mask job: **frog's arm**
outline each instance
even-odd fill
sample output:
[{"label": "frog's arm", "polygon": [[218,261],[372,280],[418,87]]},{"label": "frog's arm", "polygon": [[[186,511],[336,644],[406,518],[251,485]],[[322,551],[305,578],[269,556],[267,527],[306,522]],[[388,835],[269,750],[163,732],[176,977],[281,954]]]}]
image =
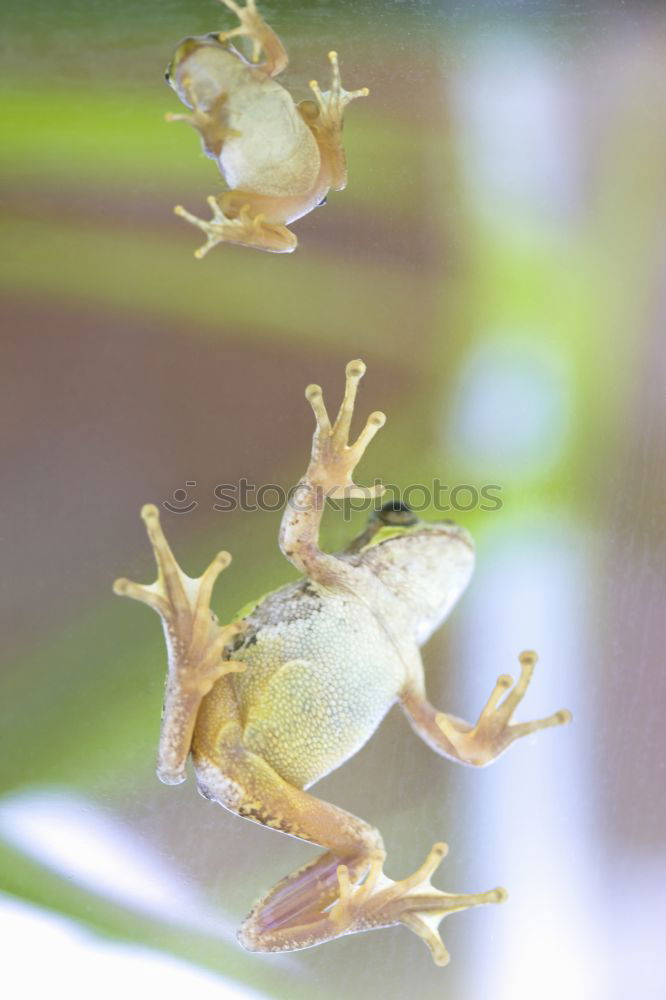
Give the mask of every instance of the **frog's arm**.
[{"label": "frog's arm", "polygon": [[309,947],[347,934],[404,923],[427,943],[436,963],[444,966],[449,958],[438,932],[438,924],[447,914],[478,905],[503,901],[507,894],[501,889],[467,895],[446,893],[432,886],[430,879],[447,851],[445,844],[435,844],[421,867],[411,876],[396,882],[382,874],[385,853],[379,832],[357,817],[285,781],[264,759],[244,747],[241,718],[230,713],[229,703],[217,686],[203,704],[195,733],[193,757],[202,794],[244,817],[325,848],[325,852],[280,881],[257,903],[239,931],[239,940],[248,950],[263,952],[290,951]]},{"label": "frog's arm", "polygon": [[229,128],[227,124],[227,109],[228,95],[224,93],[219,95],[212,103],[208,111],[204,109],[198,104],[196,93],[191,84],[191,78],[183,73],[180,81],[180,85],[192,109],[192,113],[167,113],[164,119],[168,122],[184,121],[199,132],[207,155],[220,157],[226,138],[236,137],[241,134],[237,131]]},{"label": "frog's arm", "polygon": [[196,717],[202,700],[218,679],[226,674],[243,670],[244,664],[223,659],[224,648],[244,627],[242,623],[220,627],[210,608],[210,598],[214,584],[220,572],[228,566],[231,557],[225,552],[220,552],[200,578],[192,579],[182,572],[161,529],[158,508],[148,503],[141,511],[154,552],[158,569],[158,580],[149,586],[140,585],[123,578],[115,580],[114,593],[133,598],[149,605],[161,616],[168,653],[168,669],[158,755],[157,775],[166,784],[176,784],[185,780],[185,766],[190,749]]},{"label": "frog's arm", "polygon": [[[241,7],[235,0],[219,0],[228,8],[237,15],[240,23],[236,28],[217,34],[217,38],[223,43],[237,37],[246,37],[250,39],[253,48],[251,65],[272,77],[282,72],[288,64],[288,55],[279,37],[266,23],[257,10],[255,0],[247,0],[245,7]],[[259,61],[263,52],[263,61]]]},{"label": "frog's arm", "polygon": [[347,364],[345,394],[336,419],[332,427],[324,402],[321,388],[317,385],[307,386],[306,396],[315,414],[316,427],[313,439],[310,463],[305,474],[289,499],[282,521],[279,539],[281,551],[297,569],[312,579],[325,585],[340,580],[357,576],[360,569],[344,563],[335,556],[323,552],[319,546],[319,528],[327,498],[372,497],[381,495],[383,487],[377,484],[369,488],[360,488],[353,483],[352,475],[368,444],[385,422],[385,415],[380,412],[372,413],[359,437],[352,445],[348,444],[350,428],[358,385],[366,370],[363,361],[356,360]]},{"label": "frog's arm", "polygon": [[436,752],[448,758],[465,764],[483,766],[493,761],[517,739],[542,729],[571,722],[571,712],[561,710],[544,719],[522,723],[512,723],[513,714],[526,693],[537,661],[535,652],[524,652],[520,655],[521,673],[516,684],[508,674],[500,676],[477,721],[474,726],[454,716],[437,711],[427,700],[423,692],[422,676],[417,682],[412,681],[400,696],[401,705],[416,733]]},{"label": "frog's arm", "polygon": [[342,87],[337,53],[331,50],[328,55],[332,71],[331,89],[322,93],[316,80],[310,81],[310,87],[314,94],[316,101],[308,100],[299,103],[299,111],[313,133],[318,144],[322,160],[322,166],[328,177],[328,185],[334,190],[342,190],[346,185],[347,175],[345,154],[342,142],[342,134],[344,110],[347,105],[356,98],[368,96],[369,92],[367,87],[348,92]]}]

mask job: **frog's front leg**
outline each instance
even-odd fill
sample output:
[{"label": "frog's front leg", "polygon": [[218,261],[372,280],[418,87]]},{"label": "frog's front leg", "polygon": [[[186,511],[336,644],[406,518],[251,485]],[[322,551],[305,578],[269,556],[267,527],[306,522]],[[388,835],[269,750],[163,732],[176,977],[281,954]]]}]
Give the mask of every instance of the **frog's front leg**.
[{"label": "frog's front leg", "polygon": [[185,765],[190,749],[196,717],[202,700],[218,679],[226,674],[245,670],[243,663],[223,659],[224,648],[243,628],[242,623],[221,627],[210,608],[210,598],[214,584],[221,571],[227,567],[231,559],[227,552],[220,552],[200,578],[192,579],[182,572],[161,529],[158,508],[148,503],[141,511],[153,549],[158,569],[158,580],[150,585],[140,585],[123,578],[116,580],[113,588],[116,594],[133,598],[149,605],[161,616],[168,653],[168,670],[158,756],[157,776],[166,784],[176,784],[185,780]]},{"label": "frog's front leg", "polygon": [[366,489],[355,485],[352,479],[353,472],[369,443],[386,421],[385,415],[378,411],[370,415],[362,432],[353,444],[349,444],[349,435],[358,385],[366,370],[365,364],[358,359],[346,365],[346,381],[344,397],[336,419],[332,427],[324,402],[321,388],[317,385],[307,386],[306,396],[315,414],[316,426],[312,444],[311,459],[305,474],[290,497],[282,521],[279,541],[282,552],[299,570],[311,578],[323,583],[359,572],[333,556],[322,552],[318,543],[319,527],[327,498],[372,497],[382,494],[384,488],[377,484]]},{"label": "frog's front leg", "polygon": [[228,116],[227,110],[228,96],[225,92],[221,94],[212,102],[210,109],[206,110],[199,105],[189,77],[184,76],[180,83],[188,104],[192,109],[192,113],[167,113],[164,118],[168,122],[174,122],[183,121],[195,128],[201,136],[205,151],[214,158],[220,157],[226,139],[240,136],[238,130],[230,129],[227,124]]},{"label": "frog's front leg", "polygon": [[348,92],[342,87],[337,53],[331,50],[328,55],[332,71],[331,89],[322,93],[316,80],[310,81],[310,87],[314,94],[316,103],[310,100],[301,102],[299,109],[304,119],[311,129],[318,143],[324,167],[328,174],[330,187],[334,190],[341,190],[346,186],[347,176],[345,153],[342,143],[342,133],[344,110],[347,105],[356,98],[368,96],[369,92],[367,87]]},{"label": "frog's front leg", "polygon": [[241,719],[230,721],[227,714],[223,729],[217,723],[216,689],[205,701],[195,735],[193,754],[198,780],[203,794],[242,816],[326,848],[326,852],[276,884],[254,908],[240,929],[239,940],[250,951],[291,951],[310,947],[343,935],[403,923],[426,941],[437,964],[444,965],[449,958],[437,930],[440,920],[449,913],[485,903],[502,902],[507,896],[503,889],[468,895],[449,894],[434,888],[429,880],[446,852],[445,844],[436,844],[421,867],[412,876],[394,883],[382,873],[385,854],[380,834],[361,819],[286,782],[265,760],[243,747]]},{"label": "frog's front leg", "polygon": [[[246,37],[252,42],[252,64],[267,75],[272,77],[277,75],[285,69],[288,64],[288,55],[278,36],[266,23],[257,10],[255,0],[247,0],[245,7],[241,7],[235,0],[219,0],[228,8],[237,15],[240,23],[236,28],[216,34],[216,38],[223,43],[237,37]],[[263,51],[263,61],[259,61]]]},{"label": "frog's front leg", "polygon": [[474,726],[454,716],[438,712],[426,699],[421,690],[412,685],[401,693],[401,704],[413,728],[436,752],[465,764],[483,766],[493,761],[517,739],[543,729],[568,723],[572,717],[568,710],[560,710],[543,719],[522,723],[511,722],[518,704],[522,701],[532,677],[537,660],[536,653],[527,651],[520,654],[521,674],[515,685],[511,676],[503,675],[499,677],[491,694]]}]

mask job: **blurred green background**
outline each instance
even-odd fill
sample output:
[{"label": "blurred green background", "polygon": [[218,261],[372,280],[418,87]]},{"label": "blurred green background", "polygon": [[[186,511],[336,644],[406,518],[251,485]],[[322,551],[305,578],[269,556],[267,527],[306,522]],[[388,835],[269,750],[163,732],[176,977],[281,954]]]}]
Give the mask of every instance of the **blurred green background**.
[{"label": "blurred green background", "polygon": [[[326,52],[337,48],[346,85],[372,90],[346,114],[349,187],[293,226],[301,245],[292,256],[221,246],[200,263],[191,256],[201,236],[171,214],[177,202],[200,215],[221,181],[191,129],[162,120],[178,106],[162,75],[176,42],[233,21],[213,0],[10,2],[3,7],[1,209],[3,527],[0,854],[0,921],[12,968],[24,970],[12,996],[33,996],[51,976],[67,976],[70,996],[138,994],[140,983],[170,995],[406,997],[583,998],[658,997],[658,907],[666,889],[664,830],[664,370],[666,171],[666,13],[660,4],[608,2],[290,2],[259,3],[292,57],[282,82],[301,100],[312,77],[327,80]],[[259,894],[314,853],[312,848],[242,821],[199,797],[192,779],[177,789],[160,786],[153,772],[164,670],[162,639],[156,617],[111,595],[116,575],[149,581],[154,572],[137,510],[186,486],[196,510],[162,516],[175,550],[192,575],[222,546],[235,556],[215,595],[221,618],[294,575],[276,547],[279,512],[215,512],[213,490],[219,483],[292,484],[304,469],[312,427],[303,387],[318,380],[333,403],[341,390],[345,362],[359,355],[369,364],[359,409],[384,409],[389,418],[360,469],[360,482],[500,485],[501,510],[452,513],[476,535],[479,565],[468,594],[425,652],[431,701],[457,714],[475,718],[498,673],[511,671],[521,648],[538,648],[542,659],[522,717],[570,707],[576,724],[515,748],[493,768],[477,773],[435,758],[394,710],[360,755],[318,785],[315,792],[379,825],[388,848],[387,873],[397,878],[414,869],[437,838],[451,845],[436,884],[453,892],[507,884],[511,903],[454,917],[441,926],[453,963],[436,970],[421,942],[399,927],[284,956],[248,956],[234,940],[234,930]],[[340,547],[366,519],[328,515],[326,544]]]}]

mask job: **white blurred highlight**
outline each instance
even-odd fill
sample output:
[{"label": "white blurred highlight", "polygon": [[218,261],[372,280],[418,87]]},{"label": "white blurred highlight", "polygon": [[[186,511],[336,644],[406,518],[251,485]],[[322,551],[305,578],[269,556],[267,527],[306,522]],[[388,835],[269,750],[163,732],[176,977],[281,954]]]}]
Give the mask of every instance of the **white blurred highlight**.
[{"label": "white blurred highlight", "polygon": [[235,941],[235,928],[217,909],[213,910],[202,896],[184,882],[183,875],[167,863],[129,828],[86,799],[68,793],[49,790],[24,792],[0,801],[0,836],[17,849],[82,887],[112,901],[149,916]]},{"label": "white blurred highlight", "polygon": [[599,856],[592,804],[585,791],[594,785],[587,766],[592,729],[587,717],[584,624],[581,616],[585,555],[576,527],[553,512],[550,518],[496,521],[484,537],[483,554],[468,601],[469,623],[485,621],[483,630],[472,626],[464,637],[465,659],[475,667],[466,673],[466,702],[481,705],[499,673],[518,674],[517,653],[526,648],[537,649],[539,660],[531,686],[516,713],[517,722],[538,718],[564,707],[573,711],[573,725],[551,729],[516,744],[495,766],[488,780],[475,786],[472,802],[474,827],[492,817],[492,839],[483,847],[484,876],[503,883],[510,891],[502,922],[494,921],[495,938],[491,948],[486,948],[482,981],[499,983],[496,1000],[532,996],[545,1000],[590,1000],[609,996],[610,983],[603,942],[606,930],[604,873]]},{"label": "white blurred highlight", "polygon": [[581,195],[581,169],[577,131],[580,127],[576,110],[574,83],[567,74],[566,66],[553,60],[552,47],[547,50],[527,34],[494,33],[479,41],[467,51],[453,83],[452,99],[463,152],[464,174],[477,208],[487,215],[561,223],[577,217]]},{"label": "white blurred highlight", "polygon": [[571,416],[568,380],[560,358],[544,344],[539,331],[530,331],[525,337],[517,334],[485,338],[466,359],[460,370],[454,403],[453,420],[442,421],[448,430],[447,454],[457,454],[464,466],[474,462],[485,477],[494,476],[497,483],[505,482],[508,475],[517,475],[532,480],[545,472],[560,459],[570,425]]},{"label": "white blurred highlight", "polygon": [[264,995],[167,955],[146,949],[105,941],[81,929],[73,922],[6,896],[0,896],[0,939],[3,943],[2,971],[5,994],[19,1000],[51,995],[61,989],[70,1000],[117,1000],[121,996],[136,997],[158,996],[165,1000],[195,997],[199,1000],[260,1000]]}]

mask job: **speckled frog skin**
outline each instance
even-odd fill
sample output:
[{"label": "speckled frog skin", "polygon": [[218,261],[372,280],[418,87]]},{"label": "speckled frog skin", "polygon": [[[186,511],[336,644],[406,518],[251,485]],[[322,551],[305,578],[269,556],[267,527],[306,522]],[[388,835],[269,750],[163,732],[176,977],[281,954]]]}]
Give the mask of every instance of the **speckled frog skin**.
[{"label": "speckled frog skin", "polygon": [[[471,575],[474,548],[469,534],[452,523],[425,524],[403,509],[389,506],[372,519],[369,530],[362,535],[360,552],[342,553],[337,557],[349,570],[349,585],[335,588],[307,579],[267,596],[246,620],[247,630],[239,639],[232,657],[246,664],[247,670],[235,675],[232,682],[245,719],[244,745],[267,760],[284,779],[305,788],[348,759],[362,747],[407,685],[419,683],[419,646],[446,614]],[[419,583],[428,579],[428,594],[420,593]],[[382,541],[382,531],[387,526],[400,529],[383,533],[389,536]]]},{"label": "speckled frog skin", "polygon": [[283,779],[299,787],[306,788],[354,754],[375,730],[403,684],[404,672],[380,620],[352,595],[327,592],[315,584],[300,584],[265,599],[248,621],[250,635],[233,655],[248,668],[234,677],[233,684],[244,718],[244,746],[267,761]]},{"label": "speckled frog skin", "polygon": [[148,587],[118,579],[115,592],[146,602],[162,616],[169,660],[157,775],[169,785],[183,781],[190,752],[201,793],[243,817],[324,847],[324,853],[276,884],[255,907],[239,931],[240,942],[249,950],[282,951],[308,947],[341,935],[402,923],[424,939],[438,965],[449,960],[437,928],[446,913],[506,898],[503,888],[470,895],[449,894],[433,887],[430,880],[447,848],[436,842],[418,871],[397,882],[384,875],[385,852],[380,832],[361,819],[308,793],[305,789],[353,755],[370,737],[390,707],[398,700],[416,733],[441,755],[477,767],[491,762],[520,736],[569,721],[566,710],[532,723],[511,722],[533,674],[537,655],[523,652],[519,681],[502,674],[475,725],[435,709],[427,700],[420,647],[442,622],[470,579],[475,551],[468,532],[449,521],[426,523],[398,502],[386,504],[372,516],[366,530],[340,554],[327,554],[318,547],[319,527],[326,499],[381,493],[381,486],[366,491],[352,483],[353,470],[386,417],[373,412],[355,444],[348,443],[355,396],[366,366],[356,360],[347,366],[344,400],[332,425],[318,385],[305,390],[317,418],[310,462],[282,517],[280,550],[304,574],[301,580],[264,597],[232,623],[221,627],[209,609],[214,580],[231,559],[221,551],[199,579],[187,578],[176,562],[161,529],[157,509],[149,504],[142,512],[158,563],[158,581]]},{"label": "speckled frog skin", "polygon": [[[176,48],[166,79],[190,113],[166,115],[168,121],[185,121],[199,132],[205,153],[216,162],[230,190],[208,200],[214,216],[210,221],[200,219],[177,205],[175,212],[206,233],[207,241],[194,255],[200,258],[219,243],[233,243],[273,252],[292,252],[298,241],[287,225],[322,204],[329,189],[340,190],[346,186],[346,164],[342,138],[344,108],[355,98],[367,96],[367,88],[347,92],[342,86],[336,51],[328,52],[332,73],[331,89],[322,93],[316,81],[309,83],[314,97],[295,104],[289,92],[275,79],[288,65],[288,55],[277,34],[264,22],[253,0],[242,6],[232,0],[220,0],[237,16],[239,23],[234,29],[186,39]],[[249,59],[230,41],[240,37],[252,42],[252,55]]]}]

